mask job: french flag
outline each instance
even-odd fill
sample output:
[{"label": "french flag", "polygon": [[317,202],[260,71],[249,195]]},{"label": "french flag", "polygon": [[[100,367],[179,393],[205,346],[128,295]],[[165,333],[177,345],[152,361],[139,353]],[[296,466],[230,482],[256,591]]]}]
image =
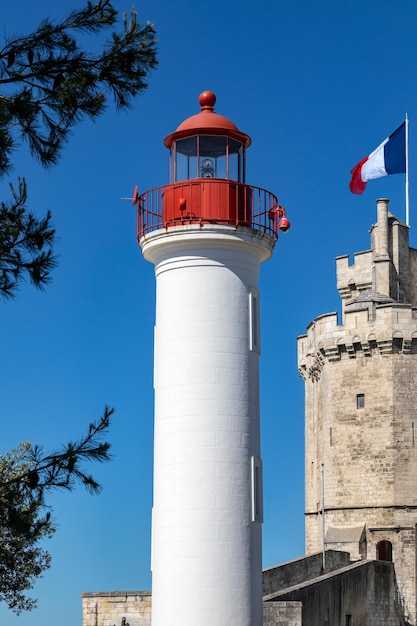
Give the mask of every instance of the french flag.
[{"label": "french flag", "polygon": [[350,189],[352,193],[358,194],[362,194],[368,181],[391,174],[402,173],[406,173],[406,122],[403,122],[399,128],[387,138],[368,156],[363,159],[351,170],[352,178],[350,182]]}]

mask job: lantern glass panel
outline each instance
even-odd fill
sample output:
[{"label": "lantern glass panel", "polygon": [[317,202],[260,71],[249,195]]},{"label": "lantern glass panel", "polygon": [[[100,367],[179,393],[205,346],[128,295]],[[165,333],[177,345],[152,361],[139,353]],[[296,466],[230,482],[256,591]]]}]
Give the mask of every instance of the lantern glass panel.
[{"label": "lantern glass panel", "polygon": [[171,150],[170,178],[171,182],[198,178],[211,178],[228,179],[240,182],[245,182],[245,148],[242,143],[230,137],[219,135],[196,135],[177,140]]}]

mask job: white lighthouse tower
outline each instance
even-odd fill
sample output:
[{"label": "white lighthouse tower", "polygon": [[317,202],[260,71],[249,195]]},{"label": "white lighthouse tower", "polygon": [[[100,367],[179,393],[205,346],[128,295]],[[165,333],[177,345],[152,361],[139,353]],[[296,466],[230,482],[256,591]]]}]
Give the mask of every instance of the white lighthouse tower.
[{"label": "white lighthouse tower", "polygon": [[258,275],[261,263],[271,258],[279,229],[288,230],[289,223],[275,196],[270,192],[245,184],[245,153],[252,140],[226,118],[214,112],[215,95],[207,90],[200,95],[201,112],[185,121],[163,141],[170,150],[170,184],[135,196],[138,212],[138,239],[144,258],[155,265],[156,288],[155,360],[154,373],[155,401],[154,501],[152,529],[152,626],[262,626],[261,554],[262,492],[262,466],[260,448],[259,369],[260,344]]}]

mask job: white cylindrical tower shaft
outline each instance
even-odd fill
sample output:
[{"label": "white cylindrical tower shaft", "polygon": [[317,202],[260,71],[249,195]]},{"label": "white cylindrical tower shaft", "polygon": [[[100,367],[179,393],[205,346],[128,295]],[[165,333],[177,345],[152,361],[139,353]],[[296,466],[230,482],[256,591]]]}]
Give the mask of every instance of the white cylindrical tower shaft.
[{"label": "white cylindrical tower shaft", "polygon": [[270,257],[274,243],[273,239],[248,229],[237,230],[226,226],[192,226],[156,231],[141,240],[144,257],[154,263],[157,283],[155,343],[155,443],[153,531],[153,626],[262,626],[261,549],[262,493],[260,450],[259,389],[259,297],[257,289],[260,263]]}]

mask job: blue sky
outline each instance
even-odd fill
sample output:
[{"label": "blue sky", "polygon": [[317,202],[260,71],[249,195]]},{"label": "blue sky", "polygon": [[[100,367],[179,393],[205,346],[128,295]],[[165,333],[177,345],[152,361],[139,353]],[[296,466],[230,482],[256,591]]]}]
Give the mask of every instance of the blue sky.
[{"label": "blue sky", "polygon": [[[159,39],[159,68],[151,75],[149,88],[128,113],[117,114],[113,106],[95,123],[85,122],[75,130],[58,166],[46,172],[31,160],[25,145],[16,153],[12,180],[26,176],[31,207],[40,214],[51,208],[58,234],[59,265],[45,294],[24,285],[14,302],[0,302],[2,324],[0,360],[1,453],[28,439],[49,449],[80,435],[91,420],[100,416],[105,403],[116,408],[110,435],[115,460],[93,471],[105,488],[99,497],[90,497],[80,489],[72,495],[56,493],[50,500],[59,530],[47,546],[53,557],[52,567],[34,590],[40,605],[34,612],[17,617],[0,605],[0,622],[20,626],[39,626],[54,619],[62,626],[81,624],[81,592],[150,589],[150,517],[152,500],[153,360],[154,282],[152,266],[143,260],[137,246],[135,212],[128,200],[136,183],[142,191],[168,182],[168,152],[161,141],[187,117],[199,111],[198,94],[208,88],[217,94],[216,111],[232,119],[254,141],[247,154],[247,182],[274,192],[286,209],[293,228],[278,241],[273,259],[263,266],[260,284],[262,313],[261,402],[264,472],[265,520],[263,534],[265,568],[304,554],[304,440],[304,386],[297,372],[296,338],[317,315],[340,309],[335,283],[335,256],[369,248],[369,228],[376,219],[375,198],[389,197],[391,211],[404,220],[404,175],[371,181],[362,197],[352,195],[348,187],[350,169],[400,125],[408,111],[410,122],[410,223],[414,223],[414,184],[417,159],[415,121],[417,117],[417,4],[412,0],[351,0],[213,0],[209,3],[192,0],[145,0],[136,5],[140,21],[154,21]],[[0,4],[1,33],[20,33],[33,29],[44,16],[61,16],[82,2],[42,0]],[[120,12],[130,9],[130,2],[114,1]],[[0,183],[2,198],[8,194],[6,179]],[[417,247],[416,237],[411,229],[411,245]]]}]

